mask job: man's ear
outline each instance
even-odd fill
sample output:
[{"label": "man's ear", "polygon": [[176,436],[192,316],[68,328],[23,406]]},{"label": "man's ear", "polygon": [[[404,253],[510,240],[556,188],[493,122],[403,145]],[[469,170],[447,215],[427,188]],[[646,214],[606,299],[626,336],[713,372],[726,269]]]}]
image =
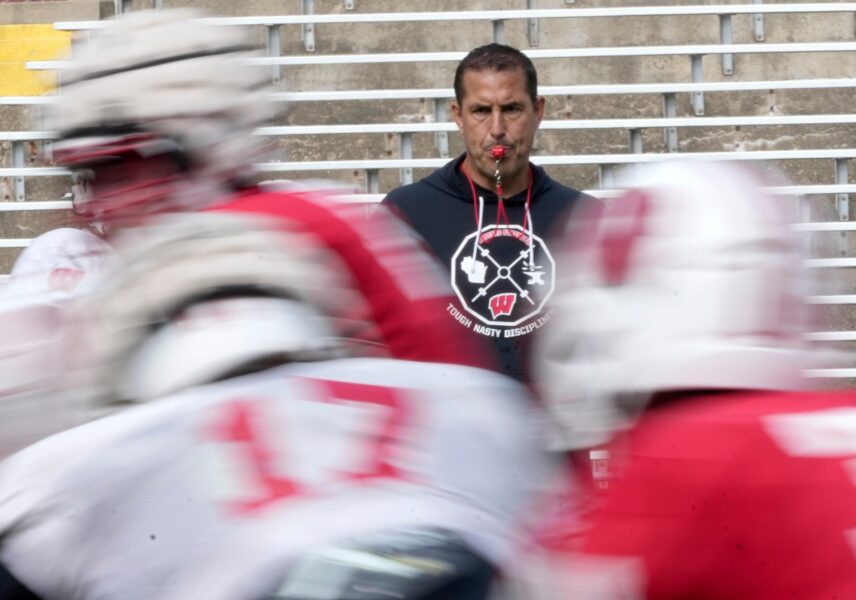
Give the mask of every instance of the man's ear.
[{"label": "man's ear", "polygon": [[534,108],[535,112],[535,116],[538,124],[540,124],[544,116],[546,102],[544,96],[537,96]]},{"label": "man's ear", "polygon": [[453,117],[457,125],[459,130],[462,129],[462,115],[461,106],[456,102],[452,102],[450,106],[452,111]]}]

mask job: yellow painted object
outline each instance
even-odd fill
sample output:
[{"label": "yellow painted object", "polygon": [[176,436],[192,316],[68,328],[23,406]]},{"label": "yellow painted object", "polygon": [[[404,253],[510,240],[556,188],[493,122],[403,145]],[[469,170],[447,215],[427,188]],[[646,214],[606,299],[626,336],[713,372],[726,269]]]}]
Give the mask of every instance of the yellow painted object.
[{"label": "yellow painted object", "polygon": [[60,58],[69,52],[72,32],[55,30],[51,24],[0,25],[0,96],[35,96],[44,94],[54,89],[56,85],[56,74],[50,71],[31,71],[26,69],[25,62],[33,60],[52,60]]}]

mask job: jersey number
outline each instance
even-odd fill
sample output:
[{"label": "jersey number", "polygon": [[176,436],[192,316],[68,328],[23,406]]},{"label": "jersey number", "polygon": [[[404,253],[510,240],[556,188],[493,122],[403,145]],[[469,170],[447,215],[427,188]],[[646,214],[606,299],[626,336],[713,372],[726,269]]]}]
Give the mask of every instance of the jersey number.
[{"label": "jersey number", "polygon": [[[270,429],[263,429],[262,424],[266,422],[265,404],[257,399],[241,397],[219,407],[214,420],[206,430],[206,438],[216,442],[227,442],[237,455],[232,457],[237,463],[243,477],[248,477],[256,493],[250,497],[227,502],[227,509],[234,514],[251,514],[277,501],[296,496],[320,493],[319,486],[304,485],[281,472],[276,466],[288,463],[289,457],[283,455],[282,444],[272,444]],[[382,416],[369,431],[359,435],[359,444],[348,453],[360,453],[362,467],[352,470],[338,468],[334,482],[363,481],[385,478],[404,478],[392,461],[405,416],[404,406],[400,399],[401,390],[373,385],[315,379],[306,380],[316,392],[315,401],[332,404],[363,405],[380,410]]]}]

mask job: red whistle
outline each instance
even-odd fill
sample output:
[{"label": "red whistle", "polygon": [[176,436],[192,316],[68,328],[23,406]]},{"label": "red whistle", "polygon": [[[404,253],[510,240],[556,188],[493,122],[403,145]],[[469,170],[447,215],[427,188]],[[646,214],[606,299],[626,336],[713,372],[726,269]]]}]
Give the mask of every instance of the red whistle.
[{"label": "red whistle", "polygon": [[501,160],[505,157],[506,153],[506,148],[503,146],[493,146],[490,151],[492,157],[496,160]]}]

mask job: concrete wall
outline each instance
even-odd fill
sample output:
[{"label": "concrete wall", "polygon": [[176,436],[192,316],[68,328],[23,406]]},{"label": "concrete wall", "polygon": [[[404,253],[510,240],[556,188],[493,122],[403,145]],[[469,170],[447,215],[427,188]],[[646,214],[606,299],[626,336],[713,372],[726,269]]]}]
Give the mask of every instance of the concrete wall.
[{"label": "concrete wall", "polygon": [[[538,48],[634,45],[716,43],[720,35],[717,16],[651,17],[541,20]],[[491,41],[490,23],[414,23],[394,24],[334,24],[315,27],[317,54],[462,50]],[[323,66],[292,67],[286,71],[282,89],[301,90],[450,86],[455,64],[450,62],[424,64]],[[541,84],[551,85],[690,81],[689,57],[672,57],[593,59],[537,59]],[[741,128],[684,129],[680,133],[680,151],[750,150],[850,146],[853,130],[845,127]],[[704,58],[704,81],[844,77],[856,72],[856,55],[840,53],[833,55],[735,55],[733,76],[723,75],[718,56]],[[849,91],[817,91],[715,93],[706,95],[706,116],[849,112]],[[432,120],[430,102],[412,101],[317,103],[294,104],[280,122],[284,124],[352,123]],[[384,135],[300,137],[277,140],[275,158],[294,160],[397,157],[397,140]],[[661,116],[661,98],[655,94],[624,97],[585,96],[548,99],[547,119]],[[823,15],[766,15],[765,22],[766,42],[854,40],[854,18],[851,13]],[[0,7],[0,18],[21,22],[94,18],[112,13],[112,2],[59,1],[55,2],[20,2]],[[617,152],[627,150],[626,131],[541,132],[536,149],[543,154]],[[356,12],[525,8],[525,0],[466,1],[436,0],[429,4],[407,0],[354,0]],[[222,14],[299,14],[300,2],[261,0],[247,2],[163,0],[164,6],[196,6]],[[0,125],[4,130],[37,126],[37,116],[32,109],[1,108]],[[653,4],[642,2],[541,0],[533,3],[535,8],[576,8]],[[799,182],[829,182],[830,165],[787,165]],[[596,167],[559,169],[562,175],[583,188],[597,185]],[[298,26],[282,27],[282,54],[304,53]],[[523,20],[505,23],[506,42],[522,48],[530,48]],[[752,43],[751,15],[738,15],[733,18],[735,43]],[[414,135],[415,155],[419,157],[436,157],[432,134]],[[657,153],[665,150],[662,130],[644,131],[644,150]],[[316,13],[345,13],[343,0],[315,0]],[[56,188],[29,182],[29,199],[50,198]],[[692,116],[689,94],[678,95],[678,116]],[[360,185],[362,175],[334,173],[323,174]],[[383,190],[397,184],[397,173],[387,171],[382,178]],[[451,140],[453,153],[463,146],[455,133]],[[135,0],[134,8],[149,6],[149,1]],[[263,28],[256,28],[259,42],[263,40]],[[38,144],[30,152],[37,158]],[[681,4],[659,0],[656,4]],[[0,165],[9,159],[0,155]]]},{"label": "concrete wall", "polygon": [[[717,16],[542,20],[539,24],[538,48],[636,45],[718,43],[719,23]],[[415,23],[318,25],[315,30],[317,54],[463,50],[491,41],[492,30],[489,22]],[[428,87],[450,87],[455,63],[434,63],[422,65],[390,65],[298,67],[287,70],[281,88],[293,90]],[[794,127],[727,127],[680,130],[680,151],[706,151],[853,147],[854,127]],[[690,82],[690,65],[687,56],[630,59],[536,60],[542,85],[602,83]],[[733,76],[723,75],[718,56],[704,58],[705,81],[840,77],[856,74],[856,54],[735,55]],[[824,91],[748,92],[706,94],[706,116],[737,115],[850,113],[850,91]],[[278,121],[282,124],[305,124],[422,121],[434,119],[430,102],[414,101],[355,102],[294,104]],[[274,159],[302,160],[398,157],[397,137],[384,134],[279,138],[274,145]],[[662,114],[660,95],[624,96],[589,96],[549,98],[546,118],[656,117]],[[853,13],[823,15],[766,15],[765,24],[766,43],[854,40]],[[0,23],[32,23],[110,17],[114,3],[77,0],[0,3]],[[535,152],[545,154],[627,152],[629,142],[625,131],[561,132],[539,133]],[[435,0],[429,3],[412,0],[354,0],[356,12],[501,9],[525,9],[526,0]],[[163,0],[164,6],[194,6],[229,15],[300,14],[301,1]],[[30,237],[57,225],[64,217],[55,213],[0,213],[0,236]],[[779,166],[798,183],[833,183],[833,161],[794,161]],[[687,1],[577,0],[534,0],[533,8],[597,8],[611,6],[683,4]],[[0,130],[39,128],[38,110],[0,106]],[[597,186],[597,167],[552,168],[555,177],[581,188]],[[28,200],[53,200],[66,191],[67,181],[31,179],[27,184]],[[750,14],[733,17],[734,43],[755,43]],[[529,47],[525,21],[505,23],[505,41],[524,49]],[[282,54],[305,53],[297,26],[282,27]],[[813,219],[834,219],[833,197],[813,197],[810,202]],[[433,134],[413,135],[415,157],[437,157]],[[644,132],[644,151],[665,152],[662,130]],[[365,184],[362,172],[309,173],[334,178],[359,187]],[[315,13],[345,13],[343,0],[315,0]],[[819,253],[838,253],[838,241],[828,234],[815,240]],[[688,94],[678,95],[678,116],[693,116]],[[382,192],[398,184],[398,172],[381,172]],[[35,142],[28,147],[29,164],[41,164],[41,145]],[[17,251],[0,251],[0,272],[5,272]],[[452,155],[463,150],[458,135],[449,136]],[[0,146],[0,165],[9,166],[9,146]],[[150,6],[150,1],[134,0],[134,9]],[[256,28],[257,40],[263,42],[263,28]],[[10,198],[8,181],[0,191]],[[722,4],[708,0],[701,4]]]}]

